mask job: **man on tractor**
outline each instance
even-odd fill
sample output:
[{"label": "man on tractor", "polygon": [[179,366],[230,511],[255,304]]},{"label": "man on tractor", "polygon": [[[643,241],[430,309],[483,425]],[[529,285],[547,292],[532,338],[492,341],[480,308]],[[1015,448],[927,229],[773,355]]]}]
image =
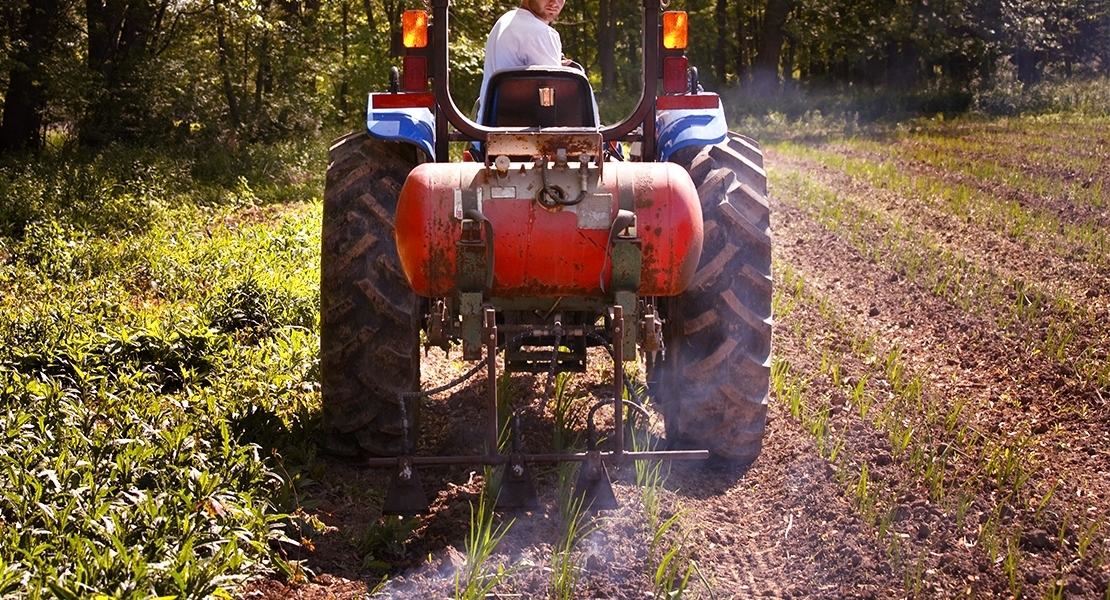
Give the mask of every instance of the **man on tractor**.
[{"label": "man on tractor", "polygon": [[534,66],[571,66],[573,62],[563,57],[560,34],[549,25],[556,20],[565,4],[565,0],[522,0],[520,7],[510,10],[500,17],[491,30],[486,44],[483,77],[479,99],[479,115],[481,115],[481,106],[491,75],[497,71],[508,68]]}]

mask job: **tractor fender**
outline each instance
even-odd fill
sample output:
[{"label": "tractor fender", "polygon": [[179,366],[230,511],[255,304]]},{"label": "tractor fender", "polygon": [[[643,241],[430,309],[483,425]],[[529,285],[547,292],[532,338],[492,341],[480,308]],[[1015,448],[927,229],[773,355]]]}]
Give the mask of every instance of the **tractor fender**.
[{"label": "tractor fender", "polygon": [[367,131],[373,138],[389,141],[396,141],[413,144],[435,159],[434,129],[435,121],[432,111],[425,107],[405,107],[375,108],[375,98],[378,94],[370,94],[368,99],[367,120]]},{"label": "tractor fender", "polygon": [[656,113],[657,146],[660,154],[659,161],[667,161],[674,152],[687,146],[710,146],[724,141],[728,131],[723,107],[718,97],[715,108],[683,108],[659,109]]}]

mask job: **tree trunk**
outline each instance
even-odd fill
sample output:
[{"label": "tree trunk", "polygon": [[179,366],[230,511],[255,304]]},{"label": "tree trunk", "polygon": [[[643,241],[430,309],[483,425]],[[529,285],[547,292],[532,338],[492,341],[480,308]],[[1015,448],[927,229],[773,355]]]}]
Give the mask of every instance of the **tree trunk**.
[{"label": "tree trunk", "polygon": [[235,93],[232,83],[229,67],[229,61],[230,49],[226,38],[222,13],[224,9],[224,0],[214,0],[217,13],[216,28],[220,70],[224,93],[228,108],[229,121],[233,129],[238,129],[241,123],[241,118]]},{"label": "tree trunk", "polygon": [[342,79],[339,94],[339,108],[344,119],[348,115],[349,71],[349,45],[348,41],[349,31],[349,4],[348,0],[343,0],[341,6],[341,74]]},{"label": "tree trunk", "polygon": [[726,72],[729,41],[728,14],[728,0],[717,0],[715,13],[717,30],[716,49],[714,59],[714,69],[718,87],[723,87],[727,79],[727,72]]},{"label": "tree trunk", "polygon": [[791,39],[787,38],[786,43],[786,51],[782,58],[782,77],[785,88],[789,90],[793,81],[793,75],[795,60],[795,42]]},{"label": "tree trunk", "polygon": [[[272,85],[271,38],[271,31],[267,28],[262,31],[262,38],[259,43],[258,56],[258,62],[255,78],[254,100],[251,113],[256,116],[261,114],[263,106],[263,101],[265,94],[270,93]],[[271,4],[269,0],[265,0],[259,4],[263,15],[269,15]],[[224,87],[226,96],[228,92],[228,85],[229,81],[225,80]],[[233,97],[229,105],[235,101]],[[221,51],[221,61],[224,55]],[[224,72],[228,70],[223,67]]]},{"label": "tree trunk", "polygon": [[616,71],[615,48],[616,44],[615,31],[613,20],[613,0],[598,0],[598,21],[597,32],[599,44],[598,49],[598,60],[601,72],[602,85],[601,95],[608,97],[614,94],[616,90]]},{"label": "tree trunk", "polygon": [[744,83],[748,68],[747,57],[746,25],[745,0],[737,0],[736,5],[736,12],[737,32],[735,62],[735,71],[739,82]]},{"label": "tree trunk", "polygon": [[42,84],[36,81],[27,65],[18,64],[10,70],[9,85],[5,98],[2,122],[0,126],[0,153],[19,152],[29,150],[37,150],[41,144],[40,129],[42,125],[42,117],[45,106],[45,95]]},{"label": "tree trunk", "polygon": [[149,79],[146,75],[154,56],[149,45],[162,33],[155,30],[163,21],[168,3],[164,1],[157,7],[152,0],[85,0],[87,36],[87,65],[96,78],[86,92],[88,107],[79,125],[79,141],[84,146],[98,146],[114,140],[138,141],[148,134],[152,116]]},{"label": "tree trunk", "polygon": [[1017,49],[1013,59],[1018,69],[1018,80],[1026,87],[1032,86],[1041,80],[1040,59],[1040,53],[1023,45]]},{"label": "tree trunk", "polygon": [[765,11],[761,40],[758,51],[753,61],[753,92],[760,97],[768,97],[776,93],[780,89],[779,66],[785,37],[783,29],[794,6],[794,0],[768,0]]},{"label": "tree trunk", "polygon": [[376,31],[376,22],[371,0],[362,0],[364,11],[367,17],[368,30],[372,32]]},{"label": "tree trunk", "polygon": [[0,130],[0,152],[14,152],[39,149],[41,142],[41,131],[47,100],[47,95],[45,82],[48,76],[45,65],[58,46],[57,39],[62,24],[63,12],[58,0],[31,0],[30,4],[23,4],[18,8],[17,19],[22,24],[13,32],[16,37],[14,46],[18,49],[10,56],[13,60],[9,75],[8,89],[4,97],[4,107]]}]

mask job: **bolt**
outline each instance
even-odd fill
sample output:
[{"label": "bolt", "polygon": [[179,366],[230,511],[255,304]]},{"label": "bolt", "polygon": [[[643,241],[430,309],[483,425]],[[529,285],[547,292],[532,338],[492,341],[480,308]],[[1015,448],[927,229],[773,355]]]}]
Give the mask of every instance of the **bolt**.
[{"label": "bolt", "polygon": [[524,472],[524,470],[523,466],[518,464],[513,466],[513,472],[515,476],[519,477],[523,476]]}]

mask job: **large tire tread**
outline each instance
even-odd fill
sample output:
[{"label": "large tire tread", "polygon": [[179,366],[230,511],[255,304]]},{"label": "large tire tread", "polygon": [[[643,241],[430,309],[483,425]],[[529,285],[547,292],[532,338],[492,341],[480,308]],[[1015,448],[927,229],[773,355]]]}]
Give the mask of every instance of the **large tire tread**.
[{"label": "large tire tread", "polygon": [[[327,452],[347,456],[390,456],[402,453],[402,410],[399,395],[419,388],[419,342],[421,302],[404,280],[395,245],[393,215],[402,185],[410,171],[423,159],[418,150],[407,145],[376,140],[363,132],[340,137],[330,148],[324,205],[321,264],[321,350],[323,446]],[[404,404],[412,425],[414,443],[418,404],[414,397]]]},{"label": "large tire tread", "polygon": [[668,438],[674,448],[707,448],[714,456],[731,462],[748,463],[760,454],[766,422],[771,356],[771,254],[770,217],[766,194],[766,175],[758,145],[750,139],[733,134],[717,145],[677,152],[673,159],[688,170],[701,198],[705,235],[702,258],[689,287],[682,295],[662,301],[667,345],[666,357],[657,368],[658,400],[664,412]]}]

